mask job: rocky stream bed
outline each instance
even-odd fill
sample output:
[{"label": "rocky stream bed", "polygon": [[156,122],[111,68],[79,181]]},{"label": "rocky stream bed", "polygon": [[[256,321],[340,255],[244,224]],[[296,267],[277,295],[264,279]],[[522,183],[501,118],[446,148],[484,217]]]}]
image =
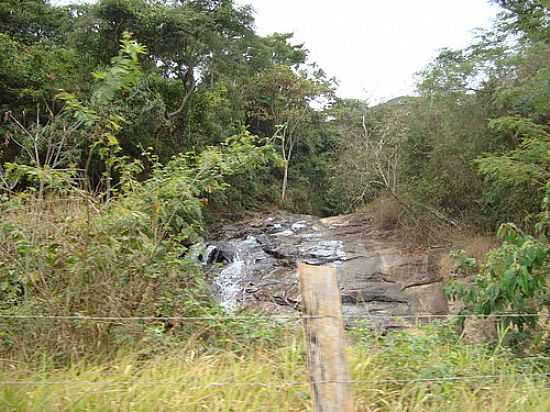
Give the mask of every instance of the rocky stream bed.
[{"label": "rocky stream bed", "polygon": [[393,315],[435,314],[440,315],[448,313],[447,303],[442,290],[442,280],[437,269],[438,254],[427,251],[412,251],[406,248],[391,231],[378,230],[371,224],[368,214],[353,214],[322,219],[312,216],[278,212],[268,215],[262,215],[240,222],[222,225],[217,231],[217,235],[209,242],[202,257],[213,286],[213,292],[225,309],[232,312],[242,309],[251,309],[270,314],[288,314],[300,310],[300,298],[296,267],[298,262],[320,265],[331,265],[337,268],[339,286],[341,291],[344,315],[370,319],[379,327],[387,328],[398,327],[402,324]]}]

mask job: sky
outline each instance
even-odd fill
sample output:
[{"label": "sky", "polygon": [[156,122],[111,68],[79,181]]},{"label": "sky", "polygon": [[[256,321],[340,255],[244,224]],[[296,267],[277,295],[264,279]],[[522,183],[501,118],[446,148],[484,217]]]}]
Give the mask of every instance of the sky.
[{"label": "sky", "polygon": [[[250,4],[256,10],[256,27],[259,34],[266,35],[275,32],[294,32],[296,43],[303,43],[310,52],[310,59],[339,81],[338,95],[342,97],[365,99],[373,104],[396,97],[413,93],[415,73],[437,56],[438,50],[445,47],[460,48],[471,44],[476,28],[488,28],[499,10],[487,0],[235,0],[238,5]],[[68,3],[72,0],[53,0],[58,3]]]},{"label": "sky", "polygon": [[414,75],[437,55],[438,50],[445,47],[456,48],[464,47],[471,43],[476,28],[488,28],[499,10],[486,0],[267,0],[237,0],[237,4],[251,4],[256,11],[256,24],[259,34],[265,35],[274,32],[294,32],[296,41],[304,44],[310,52],[310,59],[316,62],[331,76],[335,76],[339,82],[338,94],[342,97],[366,99],[375,103],[414,92]]}]

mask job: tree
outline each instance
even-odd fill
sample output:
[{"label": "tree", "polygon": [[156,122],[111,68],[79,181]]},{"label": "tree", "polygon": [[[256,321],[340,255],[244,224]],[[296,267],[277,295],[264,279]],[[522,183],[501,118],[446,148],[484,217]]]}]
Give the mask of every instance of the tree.
[{"label": "tree", "polygon": [[65,30],[69,18],[65,10],[61,8],[52,7],[47,0],[3,0],[0,4],[0,33],[3,33],[18,41],[28,44],[48,41],[60,43],[64,40]]},{"label": "tree", "polygon": [[249,102],[249,112],[254,130],[259,130],[262,134],[272,136],[274,140],[279,142],[279,146],[283,160],[283,173],[281,195],[282,203],[286,200],[289,166],[297,147],[309,124],[312,120],[314,112],[312,105],[318,99],[330,97],[331,90],[328,84],[318,80],[306,78],[304,73],[297,73],[287,66],[277,65],[261,72],[253,78],[248,88]]},{"label": "tree", "polygon": [[[251,14],[247,8],[236,8],[231,0],[213,1],[154,2],[146,0],[102,0],[90,7],[90,11],[81,17],[80,29],[85,35],[76,38],[77,43],[92,45],[91,54],[95,57],[101,56],[100,63],[104,63],[115,53],[117,40],[124,31],[133,32],[137,40],[147,47],[146,66],[159,72],[165,79],[179,82],[178,102],[173,94],[165,116],[170,119],[183,113],[201,83],[212,82],[217,74],[215,67],[222,60],[243,60],[242,51],[237,45],[245,38],[253,36]],[[97,24],[102,28],[98,31],[93,29]]]},{"label": "tree", "polygon": [[501,15],[501,26],[504,31],[520,35],[530,40],[539,41],[550,42],[550,3],[546,0],[491,0],[495,3],[502,7],[504,11]]},{"label": "tree", "polygon": [[487,189],[486,198],[491,199],[498,211],[503,209],[520,211],[520,215],[513,216],[517,219],[521,218],[526,225],[536,220],[540,205],[544,196],[545,185],[550,181],[550,134],[547,128],[522,117],[502,117],[490,122],[491,128],[503,135],[512,135],[514,140],[518,140],[518,145],[514,149],[504,153],[481,156],[475,161],[480,173],[484,178]]},{"label": "tree", "polygon": [[65,110],[73,114],[77,125],[86,130],[87,156],[84,167],[84,176],[89,189],[92,189],[90,169],[94,155],[98,154],[105,166],[104,176],[106,180],[106,197],[109,198],[111,194],[111,183],[113,168],[117,162],[116,156],[122,150],[117,136],[127,121],[119,112],[118,108],[123,100],[139,83],[143,74],[139,64],[139,56],[146,52],[146,48],[134,40],[130,33],[124,33],[121,42],[119,55],[112,59],[111,66],[104,71],[98,71],[93,74],[95,82],[91,96],[87,102],[82,102],[73,94],[65,92],[60,93],[58,97],[66,102]]},{"label": "tree", "polygon": [[382,192],[389,192],[397,196],[400,189],[400,176],[402,169],[401,163],[402,147],[407,137],[410,112],[409,106],[398,103],[388,103],[368,109],[364,107],[361,113],[356,113],[354,130],[348,130],[348,135],[341,139],[341,149],[339,157],[339,164],[347,166],[340,168],[342,174],[340,179],[345,180],[354,194],[352,203],[358,205],[366,201],[372,200]]}]

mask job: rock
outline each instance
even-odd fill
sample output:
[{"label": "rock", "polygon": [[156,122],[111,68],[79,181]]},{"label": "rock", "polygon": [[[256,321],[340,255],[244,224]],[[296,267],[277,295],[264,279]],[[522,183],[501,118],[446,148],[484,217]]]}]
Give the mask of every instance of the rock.
[{"label": "rock", "polygon": [[463,340],[468,343],[475,344],[484,344],[496,342],[498,338],[498,335],[495,317],[490,316],[488,317],[467,317],[464,321],[464,327],[461,335]]},{"label": "rock", "polygon": [[250,308],[273,313],[285,313],[299,309],[300,298],[296,270],[298,261],[319,265],[331,265],[337,268],[339,286],[341,290],[344,314],[355,317],[366,317],[382,328],[403,327],[403,320],[395,319],[395,315],[434,314],[447,314],[448,308],[442,289],[442,280],[437,269],[438,256],[431,256],[429,252],[408,251],[391,231],[377,231],[370,223],[369,217],[363,214],[357,214],[321,219],[312,216],[291,214],[280,212],[248,222],[240,222],[222,227],[221,236],[213,242],[219,252],[210,252],[207,261],[225,262],[225,267],[211,266],[210,271],[215,294],[226,309],[232,311],[242,308]]},{"label": "rock", "polygon": [[405,294],[413,313],[418,313],[442,315],[447,314],[449,310],[447,301],[443,291],[442,284],[439,282],[433,283],[406,289]]}]

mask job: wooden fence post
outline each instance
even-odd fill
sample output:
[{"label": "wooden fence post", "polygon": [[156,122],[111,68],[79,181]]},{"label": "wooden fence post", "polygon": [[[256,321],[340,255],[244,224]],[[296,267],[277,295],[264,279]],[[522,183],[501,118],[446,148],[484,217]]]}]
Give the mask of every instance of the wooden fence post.
[{"label": "wooden fence post", "polygon": [[298,269],[302,299],[304,310],[304,323],[306,338],[306,345],[315,412],[353,412],[353,404],[349,370],[346,362],[345,349],[344,329],[341,306],[341,300],[336,277],[336,269],[332,267],[299,264]]}]

